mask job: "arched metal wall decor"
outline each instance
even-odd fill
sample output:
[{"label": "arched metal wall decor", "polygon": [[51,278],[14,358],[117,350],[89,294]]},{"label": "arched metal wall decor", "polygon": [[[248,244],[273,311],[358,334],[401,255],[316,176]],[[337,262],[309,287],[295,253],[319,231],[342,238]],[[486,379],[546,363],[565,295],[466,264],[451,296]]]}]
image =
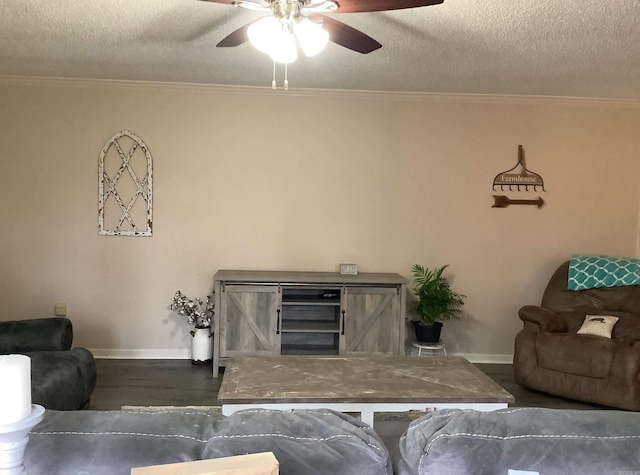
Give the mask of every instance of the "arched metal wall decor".
[{"label": "arched metal wall decor", "polygon": [[99,234],[115,236],[152,236],[152,158],[148,148],[142,140],[131,132],[124,130],[116,134],[104,144],[99,159]]}]

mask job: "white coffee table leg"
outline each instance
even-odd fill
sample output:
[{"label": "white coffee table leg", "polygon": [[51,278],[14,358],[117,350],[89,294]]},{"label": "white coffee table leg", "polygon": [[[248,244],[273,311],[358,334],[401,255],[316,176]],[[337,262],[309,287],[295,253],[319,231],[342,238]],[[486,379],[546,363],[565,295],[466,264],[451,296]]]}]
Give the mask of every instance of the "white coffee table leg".
[{"label": "white coffee table leg", "polygon": [[361,420],[368,425],[373,428],[374,422],[374,411],[370,409],[362,409],[360,415],[361,413]]}]

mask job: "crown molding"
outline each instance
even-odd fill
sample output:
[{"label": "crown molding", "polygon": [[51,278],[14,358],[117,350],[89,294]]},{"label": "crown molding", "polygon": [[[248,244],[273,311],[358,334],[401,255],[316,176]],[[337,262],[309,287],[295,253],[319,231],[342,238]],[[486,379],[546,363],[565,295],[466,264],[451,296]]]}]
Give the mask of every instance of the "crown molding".
[{"label": "crown molding", "polygon": [[298,97],[324,97],[411,102],[474,104],[551,105],[572,105],[640,109],[640,99],[589,98],[585,97],[553,96],[538,96],[497,94],[434,93],[402,91],[378,91],[323,89],[291,89],[287,91],[280,89],[274,91],[269,87],[235,86],[205,84],[122,80],[79,78],[62,78],[0,75],[0,86],[45,87],[109,89],[142,90],[170,90],[201,93],[257,95],[266,95],[285,98]]}]

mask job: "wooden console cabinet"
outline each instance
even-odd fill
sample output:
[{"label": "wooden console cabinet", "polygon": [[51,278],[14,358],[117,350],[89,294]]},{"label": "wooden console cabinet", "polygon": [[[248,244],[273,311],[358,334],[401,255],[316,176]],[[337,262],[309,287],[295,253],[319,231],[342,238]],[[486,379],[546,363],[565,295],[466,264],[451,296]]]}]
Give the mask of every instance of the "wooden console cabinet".
[{"label": "wooden console cabinet", "polygon": [[406,295],[407,280],[398,274],[366,273],[355,275],[342,275],[338,273],[247,271],[220,270],[214,275],[215,305],[213,375],[217,377],[220,366],[225,366],[228,358],[242,355],[249,356],[298,354],[321,355],[344,355],[356,353],[369,353],[404,354]]}]

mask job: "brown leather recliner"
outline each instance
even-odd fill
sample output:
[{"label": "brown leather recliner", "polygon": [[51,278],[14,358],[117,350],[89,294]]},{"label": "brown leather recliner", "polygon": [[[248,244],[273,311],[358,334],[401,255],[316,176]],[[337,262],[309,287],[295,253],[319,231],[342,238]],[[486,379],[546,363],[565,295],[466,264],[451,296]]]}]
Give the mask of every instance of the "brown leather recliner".
[{"label": "brown leather recliner", "polygon": [[[528,305],[520,308],[519,315],[525,326],[516,336],[513,368],[516,382],[525,387],[573,399],[629,410],[640,411],[640,286],[611,287],[574,291],[567,290],[569,260],[558,268],[550,280],[544,293],[541,306]],[[576,334],[586,315],[615,315],[620,318],[614,326],[611,339],[597,336]]]}]

